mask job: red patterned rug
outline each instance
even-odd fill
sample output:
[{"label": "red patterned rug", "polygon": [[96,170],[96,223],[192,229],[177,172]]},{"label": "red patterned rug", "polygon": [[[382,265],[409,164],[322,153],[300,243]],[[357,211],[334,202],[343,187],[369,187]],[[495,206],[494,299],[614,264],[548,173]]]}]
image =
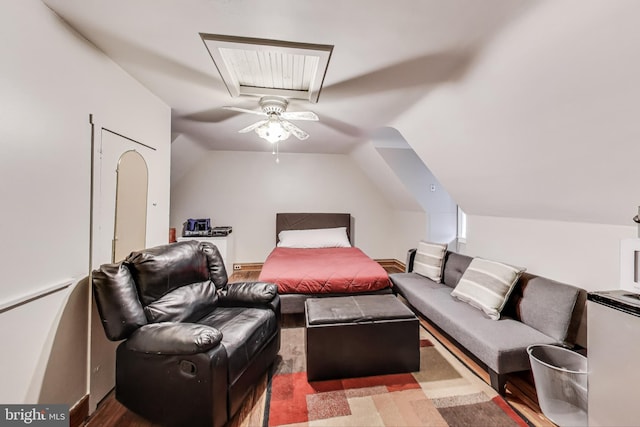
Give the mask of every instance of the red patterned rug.
[{"label": "red patterned rug", "polygon": [[264,420],[264,426],[352,426],[356,427],[379,426],[528,426],[528,422],[517,413],[489,386],[469,370],[421,328],[421,368],[419,372],[337,380],[307,382],[306,374],[304,328],[284,328],[280,357],[268,386],[266,410]]}]

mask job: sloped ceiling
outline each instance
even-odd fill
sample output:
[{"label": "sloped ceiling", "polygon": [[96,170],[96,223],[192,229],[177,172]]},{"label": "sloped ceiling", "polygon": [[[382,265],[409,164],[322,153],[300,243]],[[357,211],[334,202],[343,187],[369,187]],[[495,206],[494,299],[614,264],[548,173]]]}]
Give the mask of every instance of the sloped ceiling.
[{"label": "sloped ceiling", "polygon": [[228,105],[258,110],[258,98],[249,96],[232,98],[221,78],[200,35],[204,33],[334,46],[318,103],[292,99],[288,111],[312,110],[318,114],[320,122],[298,122],[312,137],[302,143],[292,139],[281,145],[281,152],[347,153],[371,133],[402,113],[423,95],[426,89],[459,77],[475,55],[500,28],[529,7],[525,0],[486,0],[482,2],[463,0],[340,1],[240,0],[135,0],[43,0],[47,5],[83,36],[93,43],[172,108],[172,132],[181,134],[206,149],[268,151],[272,149],[254,134],[237,134],[238,130],[256,121],[256,116],[222,109]]},{"label": "sloped ceiling", "polygon": [[640,72],[640,1],[555,1],[541,3],[500,33],[476,60],[475,65],[458,84],[441,86],[414,105],[393,123],[467,213],[482,215],[630,225],[640,203]]},{"label": "sloped ceiling", "polygon": [[294,152],[358,153],[357,146],[368,142],[373,131],[386,125],[396,128],[458,203],[470,214],[627,224],[640,203],[639,173],[639,104],[640,38],[638,22],[640,3],[635,0],[568,0],[546,1],[520,0],[406,0],[390,2],[360,0],[312,2],[237,0],[137,0],[133,2],[102,0],[44,0],[56,13],[170,106],[175,146],[172,173],[183,173],[202,150],[268,151],[270,147],[253,134],[238,135],[236,131],[255,121],[253,116],[221,109],[224,104],[257,109],[257,97],[230,97],[198,34],[207,33],[335,45],[318,104],[293,100],[289,110],[313,110],[320,116],[320,121],[299,123],[312,136],[306,142],[286,141],[279,149]]}]

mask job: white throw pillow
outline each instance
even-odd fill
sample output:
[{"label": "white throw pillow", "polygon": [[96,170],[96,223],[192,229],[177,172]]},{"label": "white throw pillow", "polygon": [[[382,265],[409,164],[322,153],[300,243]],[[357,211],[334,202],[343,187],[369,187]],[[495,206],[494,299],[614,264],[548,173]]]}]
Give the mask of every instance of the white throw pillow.
[{"label": "white throw pillow", "polygon": [[299,230],[283,230],[278,234],[279,240],[278,247],[295,248],[317,248],[340,247],[352,247],[346,233],[346,227],[339,227],[337,228]]},{"label": "white throw pillow", "polygon": [[450,295],[481,310],[494,320],[500,319],[500,315],[517,281],[525,269],[493,261],[478,258],[474,258]]},{"label": "white throw pillow", "polygon": [[437,283],[441,283],[444,263],[444,259],[447,249],[447,244],[434,243],[421,241],[418,244],[413,264],[413,271],[432,280]]}]

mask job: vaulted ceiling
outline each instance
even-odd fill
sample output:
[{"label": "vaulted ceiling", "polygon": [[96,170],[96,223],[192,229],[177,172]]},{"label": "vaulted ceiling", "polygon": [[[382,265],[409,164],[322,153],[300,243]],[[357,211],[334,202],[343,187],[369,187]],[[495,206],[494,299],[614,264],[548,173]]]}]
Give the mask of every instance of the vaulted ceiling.
[{"label": "vaulted ceiling", "polygon": [[314,111],[321,119],[317,122],[296,122],[312,136],[303,142],[291,138],[279,146],[281,151],[308,153],[351,153],[385,125],[396,128],[461,206],[473,214],[624,224],[640,200],[640,155],[639,86],[640,64],[640,4],[635,0],[561,0],[557,1],[505,0],[296,1],[218,0],[42,0],[64,20],[172,108],[173,156],[175,168],[186,168],[181,160],[207,150],[268,151],[270,147],[253,133],[237,134],[259,117],[225,110],[226,105],[258,110],[258,96],[231,96],[200,35],[209,34],[330,45],[333,49],[317,103],[292,98],[288,111]]},{"label": "vaulted ceiling", "polygon": [[257,117],[221,109],[229,105],[258,110],[258,98],[250,96],[232,97],[221,77],[200,34],[212,34],[327,45],[334,45],[318,103],[292,99],[288,111],[312,110],[320,116],[319,123],[298,122],[312,137],[302,144],[292,139],[280,147],[283,151],[345,153],[374,130],[387,124],[422,96],[425,89],[460,76],[478,51],[494,33],[521,13],[528,5],[522,0],[492,0],[480,2],[461,0],[345,1],[332,0],[319,2],[280,0],[265,1],[247,0],[138,0],[134,1],[88,0],[45,0],[46,4],[80,33],[163,100],[172,108],[172,129],[175,134],[180,134],[207,149],[240,150],[269,150],[255,134],[237,134],[238,130],[256,121]]}]

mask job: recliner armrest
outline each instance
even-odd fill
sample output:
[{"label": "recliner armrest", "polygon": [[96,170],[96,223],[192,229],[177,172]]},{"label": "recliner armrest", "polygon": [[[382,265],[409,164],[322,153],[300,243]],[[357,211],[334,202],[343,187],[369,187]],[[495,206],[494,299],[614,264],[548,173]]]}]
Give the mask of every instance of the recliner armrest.
[{"label": "recliner armrest", "polygon": [[218,294],[222,303],[238,303],[254,305],[257,304],[261,305],[269,303],[275,298],[278,293],[276,284],[265,282],[237,282],[233,283],[230,283],[223,289]]},{"label": "recliner armrest", "polygon": [[135,331],[126,342],[126,346],[129,350],[146,353],[173,355],[180,355],[193,354],[205,352],[218,345],[222,339],[222,332],[210,326],[191,323],[160,322],[151,324],[144,325]]}]

